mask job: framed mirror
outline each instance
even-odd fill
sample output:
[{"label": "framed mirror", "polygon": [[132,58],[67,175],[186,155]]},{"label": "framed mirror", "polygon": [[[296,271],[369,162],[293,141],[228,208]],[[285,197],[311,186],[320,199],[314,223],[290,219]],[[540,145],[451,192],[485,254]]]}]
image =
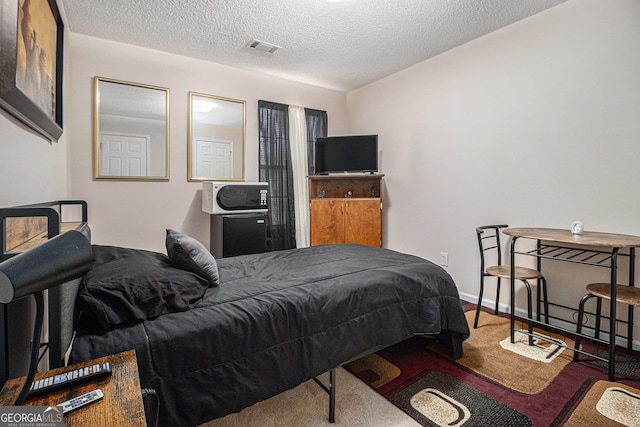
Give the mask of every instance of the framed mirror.
[{"label": "framed mirror", "polygon": [[209,181],[213,180],[230,181],[244,181],[245,124],[246,102],[241,100],[189,92],[188,160],[188,181]]},{"label": "framed mirror", "polygon": [[94,179],[141,180],[169,181],[169,89],[165,88],[104,78],[94,77]]}]

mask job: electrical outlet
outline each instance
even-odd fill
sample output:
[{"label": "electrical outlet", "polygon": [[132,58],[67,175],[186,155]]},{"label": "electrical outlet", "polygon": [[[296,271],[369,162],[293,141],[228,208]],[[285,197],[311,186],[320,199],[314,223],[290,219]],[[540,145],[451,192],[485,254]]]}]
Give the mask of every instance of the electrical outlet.
[{"label": "electrical outlet", "polygon": [[445,252],[441,252],[441,266],[448,266],[449,264],[449,254]]}]

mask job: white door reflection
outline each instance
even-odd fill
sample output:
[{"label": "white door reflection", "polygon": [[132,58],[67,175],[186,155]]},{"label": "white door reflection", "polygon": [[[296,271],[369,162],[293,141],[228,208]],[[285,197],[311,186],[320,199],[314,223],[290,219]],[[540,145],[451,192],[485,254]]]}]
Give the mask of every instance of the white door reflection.
[{"label": "white door reflection", "polygon": [[192,161],[195,166],[195,176],[202,177],[210,177],[233,178],[233,141],[219,141],[202,138],[196,138],[195,143],[195,148]]},{"label": "white door reflection", "polygon": [[100,171],[100,176],[119,176],[142,177],[147,176],[150,169],[150,159],[148,155],[150,140],[150,136],[146,135],[142,136],[101,132],[100,155],[101,162]]},{"label": "white door reflection", "polygon": [[189,92],[190,99],[188,147],[189,154],[188,161],[188,181],[194,181],[225,180],[234,181],[244,180],[245,105],[245,101]]}]

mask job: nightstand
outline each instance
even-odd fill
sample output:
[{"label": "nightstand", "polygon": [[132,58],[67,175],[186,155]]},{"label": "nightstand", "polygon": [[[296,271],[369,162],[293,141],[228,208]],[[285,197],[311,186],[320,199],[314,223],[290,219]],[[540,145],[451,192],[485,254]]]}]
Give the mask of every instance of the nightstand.
[{"label": "nightstand", "polygon": [[[112,371],[111,375],[53,391],[45,394],[35,396],[26,400],[25,405],[38,406],[53,406],[96,389],[101,389],[104,393],[103,399],[65,415],[64,426],[84,426],[88,425],[99,426],[146,426],[146,422],[136,359],[135,350],[125,352],[100,358],[87,362],[43,372],[36,375],[36,380],[98,363],[110,362]],[[8,380],[0,393],[0,406],[9,406],[13,404],[24,382],[25,377]]]}]

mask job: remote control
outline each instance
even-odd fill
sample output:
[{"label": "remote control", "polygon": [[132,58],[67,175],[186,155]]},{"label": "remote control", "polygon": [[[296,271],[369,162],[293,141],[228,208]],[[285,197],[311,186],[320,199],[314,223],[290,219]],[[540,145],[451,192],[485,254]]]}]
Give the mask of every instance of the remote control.
[{"label": "remote control", "polygon": [[55,406],[61,406],[63,414],[64,414],[99,400],[103,398],[104,394],[100,389],[97,389],[77,397],[69,400]]},{"label": "remote control", "polygon": [[63,387],[80,383],[95,379],[95,378],[112,374],[111,367],[109,362],[105,362],[67,372],[38,380],[33,382],[28,393],[28,396],[36,395],[58,389]]}]

